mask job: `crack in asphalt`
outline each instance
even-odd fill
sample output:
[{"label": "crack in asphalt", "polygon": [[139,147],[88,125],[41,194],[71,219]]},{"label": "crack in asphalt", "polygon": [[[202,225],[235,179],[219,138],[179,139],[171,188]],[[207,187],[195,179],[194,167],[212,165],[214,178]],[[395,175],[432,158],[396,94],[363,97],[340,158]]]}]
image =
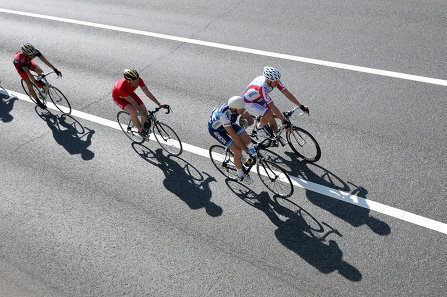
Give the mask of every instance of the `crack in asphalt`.
[{"label": "crack in asphalt", "polygon": [[[234,7],[223,13],[217,16],[218,17],[209,22],[206,26],[192,34],[189,38],[196,38],[200,33],[205,31],[210,25],[220,19],[221,19],[226,16],[233,12],[239,5],[245,1],[246,0],[240,0]],[[176,51],[186,44],[185,42],[182,42],[172,50],[169,54],[161,56],[142,68],[140,69],[143,71],[148,69],[149,67],[158,62],[173,55]]]},{"label": "crack in asphalt", "polygon": [[197,35],[204,31],[212,24],[233,12],[239,5],[245,1],[246,0],[241,0],[232,8],[221,14],[216,17],[218,18],[216,18],[211,21],[203,28],[199,30],[190,37],[191,38],[197,37]]}]

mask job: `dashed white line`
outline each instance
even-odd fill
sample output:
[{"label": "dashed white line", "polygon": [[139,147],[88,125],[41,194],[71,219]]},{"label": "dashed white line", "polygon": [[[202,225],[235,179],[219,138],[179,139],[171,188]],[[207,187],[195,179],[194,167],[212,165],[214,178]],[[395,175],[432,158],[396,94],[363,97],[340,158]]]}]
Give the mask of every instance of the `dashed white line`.
[{"label": "dashed white line", "polygon": [[315,59],[285,54],[235,46],[218,43],[199,40],[157,33],[146,31],[127,28],[84,21],[26,12],[0,8],[0,12],[55,21],[80,25],[85,26],[98,28],[152,37],[162,39],[192,44],[210,47],[228,50],[246,53],[264,56],[311,64],[359,72],[395,78],[443,86],[447,86],[447,80],[402,73],[365,67],[346,64]]},{"label": "dashed white line", "polygon": [[[329,197],[367,209],[375,211],[395,218],[424,227],[447,235],[447,224],[437,221],[415,214],[389,206],[342,191],[298,178],[294,176],[290,176],[294,185]],[[108,120],[103,118],[76,110],[72,110],[72,115],[92,122],[116,129],[120,130],[119,124],[115,121]],[[209,150],[192,145],[186,143],[182,143],[185,151],[207,158],[209,158]],[[11,96],[15,96],[22,100],[33,103],[27,95],[6,90]],[[49,101],[47,104],[50,109],[58,110]]]}]

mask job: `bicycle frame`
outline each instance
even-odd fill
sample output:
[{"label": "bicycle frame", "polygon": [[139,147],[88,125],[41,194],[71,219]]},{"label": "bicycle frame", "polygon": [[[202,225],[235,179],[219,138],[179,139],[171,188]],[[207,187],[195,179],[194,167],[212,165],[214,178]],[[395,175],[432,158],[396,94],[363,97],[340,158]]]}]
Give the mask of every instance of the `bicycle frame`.
[{"label": "bicycle frame", "polygon": [[[269,140],[268,144],[264,146],[267,147],[277,147],[280,143],[279,139],[280,139],[281,134],[284,132],[285,128],[281,125],[276,135],[273,132],[270,126],[268,128],[271,135],[271,137],[265,140]],[[298,107],[296,107],[291,110],[286,112],[283,112],[285,119],[289,120]],[[255,128],[257,124],[260,120],[260,116],[259,115],[255,120],[254,124]],[[292,122],[290,127],[291,129],[298,126],[296,126]],[[278,118],[275,115],[274,118]],[[254,129],[254,133],[256,133],[255,131]]]},{"label": "bicycle frame", "polygon": [[[45,77],[49,75],[56,72],[50,72],[45,74],[44,74],[41,76],[35,76],[38,80],[42,80],[45,84],[45,86],[39,90],[43,90],[44,100],[46,102],[49,95],[49,90],[52,86]],[[43,93],[41,92],[40,92],[41,94]],[[35,85],[34,82],[33,84]]]},{"label": "bicycle frame", "polygon": [[[261,154],[260,150],[268,147],[264,144],[264,143],[268,141],[270,139],[266,139],[262,141],[261,142],[254,145],[255,150],[255,154],[251,156],[253,160],[251,164],[247,166],[243,163],[242,169],[245,174],[248,174],[256,163],[261,161],[265,159],[265,157]],[[226,154],[224,163],[225,162],[232,161],[229,159],[231,155],[227,154]],[[230,147],[225,149],[226,152],[230,151]]]},{"label": "bicycle frame", "polygon": [[[163,108],[159,107],[152,111],[149,111],[148,114],[148,119],[150,123],[150,127],[153,127],[156,123],[157,125],[158,121],[155,115],[158,111],[162,109]],[[142,125],[139,116],[141,116],[141,115],[138,111],[137,113],[138,117],[137,118],[140,125],[141,127]],[[171,111],[171,109],[169,105],[168,104],[168,109],[166,113],[164,114],[169,114]],[[128,125],[130,127],[132,123],[130,119],[130,121]],[[150,132],[149,130],[148,132]],[[148,134],[149,136],[149,133]]]}]

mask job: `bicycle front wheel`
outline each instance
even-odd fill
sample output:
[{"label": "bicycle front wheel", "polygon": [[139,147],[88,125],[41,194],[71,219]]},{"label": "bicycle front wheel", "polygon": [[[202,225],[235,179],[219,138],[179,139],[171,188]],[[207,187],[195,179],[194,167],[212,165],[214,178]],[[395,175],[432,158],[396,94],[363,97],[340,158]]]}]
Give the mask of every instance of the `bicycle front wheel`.
[{"label": "bicycle front wheel", "polygon": [[303,129],[298,127],[292,127],[292,129],[286,133],[286,136],[289,144],[292,149],[299,157],[303,158],[305,162],[315,162],[319,160],[321,156],[321,150],[319,145],[314,137],[310,133]]},{"label": "bicycle front wheel", "polygon": [[286,171],[271,161],[265,160],[260,160],[257,164],[257,172],[259,177],[264,185],[272,192],[282,198],[290,197],[293,193],[294,188],[290,178]]},{"label": "bicycle front wheel", "polygon": [[59,111],[60,111],[64,114],[68,114],[67,115],[71,114],[71,106],[69,102],[65,96],[60,90],[55,87],[51,86],[48,90],[49,96],[51,100]]},{"label": "bicycle front wheel", "polygon": [[124,134],[132,141],[136,143],[143,143],[145,140],[138,132],[137,128],[134,125],[131,120],[131,115],[125,111],[120,111],[117,115],[117,119],[120,127]]},{"label": "bicycle front wheel", "polygon": [[213,164],[218,170],[222,174],[229,179],[234,181],[238,180],[237,177],[237,170],[234,163],[234,156],[232,152],[224,147],[220,145],[214,145],[210,147],[209,152],[210,158]]},{"label": "bicycle front wheel", "polygon": [[164,150],[173,156],[179,156],[182,152],[182,144],[178,136],[173,129],[166,124],[159,122],[155,122],[153,129],[154,135],[157,141],[162,148]]},{"label": "bicycle front wheel", "polygon": [[[32,84],[34,90],[36,94],[40,101],[46,104],[45,96],[44,96],[42,92],[36,85]],[[24,91],[29,98],[36,104],[37,104],[36,100],[31,96],[29,92],[28,87],[24,80],[21,80],[21,84]]]}]

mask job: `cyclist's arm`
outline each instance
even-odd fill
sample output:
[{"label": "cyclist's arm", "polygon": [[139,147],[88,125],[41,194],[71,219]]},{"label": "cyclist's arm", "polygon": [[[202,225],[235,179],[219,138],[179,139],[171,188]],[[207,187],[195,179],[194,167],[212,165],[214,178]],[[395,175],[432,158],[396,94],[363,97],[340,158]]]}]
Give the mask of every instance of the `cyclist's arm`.
[{"label": "cyclist's arm", "polygon": [[302,104],[295,98],[295,96],[286,89],[282,92],[283,94],[286,98],[287,98],[293,103],[299,107],[301,107]]},{"label": "cyclist's arm", "polygon": [[56,68],[42,55],[39,57],[42,62],[46,64],[46,65],[52,69]]},{"label": "cyclist's arm", "polygon": [[253,125],[254,121],[253,119],[247,111],[248,110],[245,110],[243,111],[241,116],[248,121],[248,126],[249,126]]},{"label": "cyclist's arm", "polygon": [[148,98],[152,100],[156,105],[160,107],[161,105],[152,93],[148,90],[147,86],[144,86],[140,88],[142,89],[142,90]]},{"label": "cyclist's arm", "polygon": [[294,95],[290,93],[286,88],[282,93],[292,102],[295,104],[302,110],[306,113],[309,114],[309,110],[307,106],[305,106],[298,102],[298,101],[294,96]]},{"label": "cyclist's arm", "polygon": [[227,132],[233,140],[237,146],[238,145],[243,151],[247,152],[248,148],[241,140],[240,138],[235,131],[232,126],[227,126],[229,127],[224,127]]}]

